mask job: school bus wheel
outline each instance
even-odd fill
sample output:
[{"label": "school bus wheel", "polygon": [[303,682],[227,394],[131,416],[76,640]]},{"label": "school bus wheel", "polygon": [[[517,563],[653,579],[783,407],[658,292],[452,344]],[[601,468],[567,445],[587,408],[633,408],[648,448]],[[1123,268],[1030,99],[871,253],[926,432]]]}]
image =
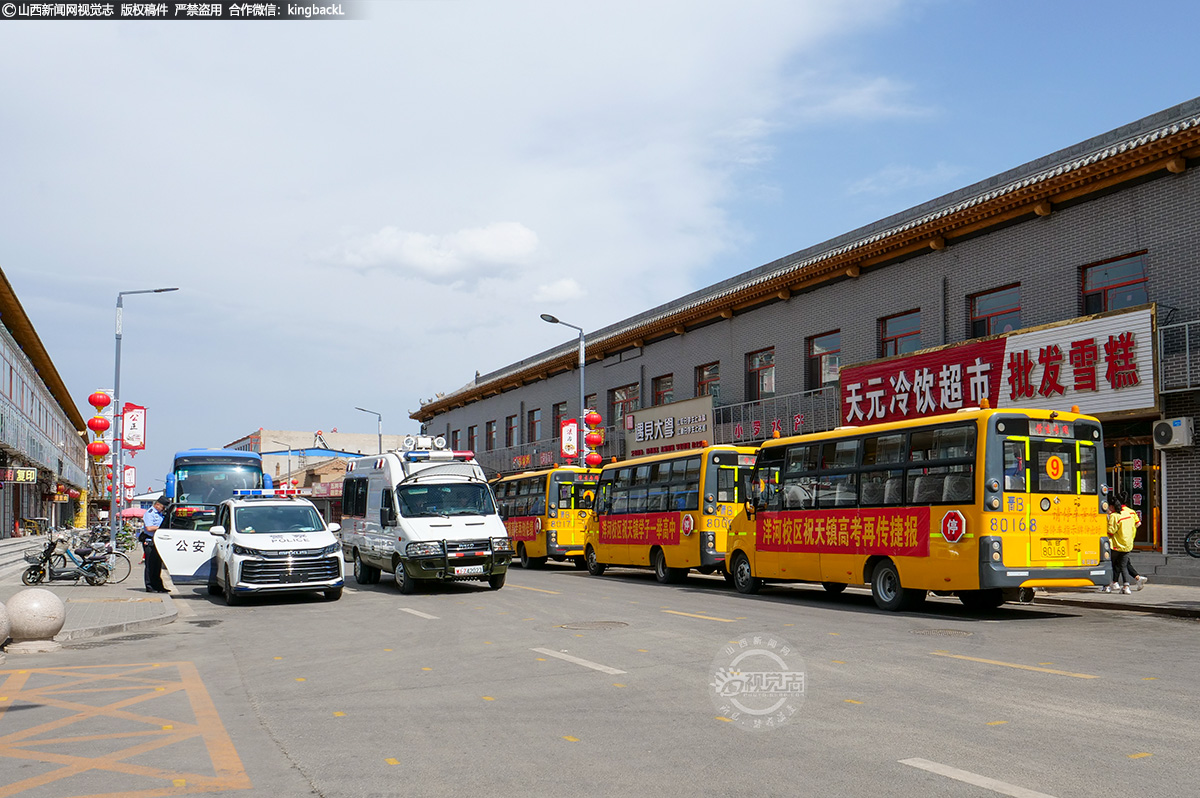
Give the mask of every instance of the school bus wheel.
[{"label": "school bus wheel", "polygon": [[585,552],[586,567],[590,575],[597,576],[602,576],[606,569],[606,565],[598,561],[594,548],[590,545],[588,545]]},{"label": "school bus wheel", "polygon": [[837,595],[843,592],[847,586],[845,583],[833,582],[821,582],[823,587],[830,595]]},{"label": "school bus wheel", "polygon": [[732,566],[733,582],[737,591],[744,594],[755,594],[761,589],[762,579],[754,576],[748,558],[743,551],[736,551],[733,557]]}]

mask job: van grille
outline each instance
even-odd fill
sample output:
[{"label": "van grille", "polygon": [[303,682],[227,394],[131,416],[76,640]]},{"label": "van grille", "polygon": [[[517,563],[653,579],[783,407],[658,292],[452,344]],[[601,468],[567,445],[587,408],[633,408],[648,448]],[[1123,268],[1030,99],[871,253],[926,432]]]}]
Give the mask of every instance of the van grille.
[{"label": "van grille", "polygon": [[312,558],[296,558],[280,561],[246,561],[242,565],[240,582],[253,584],[283,584],[317,582],[335,580],[339,577],[338,560],[334,557],[314,557]]},{"label": "van grille", "polygon": [[482,540],[452,541],[446,541],[446,550],[448,554],[459,552],[462,553],[469,553],[481,555],[486,554],[490,548],[490,542],[487,538]]}]

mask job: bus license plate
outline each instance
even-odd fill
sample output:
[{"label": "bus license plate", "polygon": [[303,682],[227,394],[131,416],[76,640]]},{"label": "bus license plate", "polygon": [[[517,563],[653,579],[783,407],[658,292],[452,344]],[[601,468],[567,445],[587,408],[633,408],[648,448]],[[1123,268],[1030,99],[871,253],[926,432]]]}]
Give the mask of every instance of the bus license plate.
[{"label": "bus license plate", "polygon": [[484,571],[484,565],[473,565],[471,566],[459,566],[454,568],[454,573],[456,576],[469,575],[482,575]]},{"label": "bus license plate", "polygon": [[1042,539],[1042,559],[1066,559],[1067,555],[1067,541],[1064,539]]}]

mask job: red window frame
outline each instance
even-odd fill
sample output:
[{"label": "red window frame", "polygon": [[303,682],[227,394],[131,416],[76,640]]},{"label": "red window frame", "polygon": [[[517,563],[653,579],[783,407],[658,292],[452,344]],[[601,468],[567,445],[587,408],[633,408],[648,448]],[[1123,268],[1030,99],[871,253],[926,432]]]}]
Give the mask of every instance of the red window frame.
[{"label": "red window frame", "polygon": [[474,452],[477,447],[478,425],[472,425],[467,427],[467,443],[466,450]]},{"label": "red window frame", "polygon": [[718,361],[696,367],[696,397],[711,395],[715,404],[719,401],[720,393],[720,362]]},{"label": "red window frame", "polygon": [[[880,335],[880,357],[888,357],[920,350],[921,336],[920,308],[882,318],[879,323]],[[905,323],[915,321],[915,327]]]},{"label": "red window frame", "polygon": [[493,420],[485,422],[485,447],[486,451],[494,451],[497,441],[497,422]]},{"label": "red window frame", "polygon": [[[838,371],[837,367],[840,363],[840,329],[807,338],[806,349],[808,365],[809,390],[815,390],[838,381]],[[833,379],[824,379],[828,363],[832,358],[833,362]],[[818,351],[819,346],[827,347]]]},{"label": "red window frame", "polygon": [[506,447],[510,448],[518,445],[518,437],[519,423],[517,414],[506,417]]},{"label": "red window frame", "polygon": [[540,407],[527,411],[527,430],[528,434],[527,443],[532,443],[542,440],[542,415]]},{"label": "red window frame", "polygon": [[746,370],[747,376],[746,385],[747,401],[757,401],[775,396],[775,374],[774,347],[769,347],[746,354]]},{"label": "red window frame", "polygon": [[620,428],[622,420],[626,414],[639,408],[640,393],[638,383],[633,383],[610,390],[610,413],[611,419],[610,423]]},{"label": "red window frame", "polygon": [[1007,332],[1019,329],[1021,304],[1020,299],[1020,284],[1017,283],[970,296],[970,337],[975,338]]},{"label": "red window frame", "polygon": [[[1084,314],[1098,313],[1148,303],[1145,250],[1084,266],[1081,270],[1081,296]],[[1121,273],[1132,269],[1120,269],[1125,264],[1138,266],[1138,276],[1131,278]],[[1097,283],[1089,287],[1089,277],[1097,274]],[[1110,278],[1107,272],[1116,272]]]},{"label": "red window frame", "polygon": [[551,432],[552,436],[558,436],[562,420],[566,418],[567,412],[567,402],[556,403],[552,406],[551,423]]},{"label": "red window frame", "polygon": [[653,378],[652,383],[652,406],[658,406],[671,403],[674,399],[673,378],[673,373]]}]

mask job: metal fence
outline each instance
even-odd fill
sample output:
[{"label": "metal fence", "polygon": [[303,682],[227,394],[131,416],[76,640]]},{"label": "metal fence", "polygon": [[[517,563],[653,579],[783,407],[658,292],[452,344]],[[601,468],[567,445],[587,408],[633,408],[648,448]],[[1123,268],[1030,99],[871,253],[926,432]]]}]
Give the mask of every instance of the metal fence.
[{"label": "metal fence", "polygon": [[[712,423],[713,437],[709,443],[751,445],[770,438],[776,430],[783,436],[823,431],[838,426],[840,394],[837,385],[830,385],[818,390],[779,396],[757,401],[714,407]],[[504,473],[546,467],[562,461],[557,437],[516,446],[476,452],[476,458],[484,467]],[[625,430],[610,426],[605,428],[605,444],[598,450],[606,462],[613,458],[622,459],[626,457]]]},{"label": "metal fence", "polygon": [[1200,388],[1200,320],[1159,326],[1158,331],[1159,389],[1160,393],[1171,393],[1192,390]]}]

